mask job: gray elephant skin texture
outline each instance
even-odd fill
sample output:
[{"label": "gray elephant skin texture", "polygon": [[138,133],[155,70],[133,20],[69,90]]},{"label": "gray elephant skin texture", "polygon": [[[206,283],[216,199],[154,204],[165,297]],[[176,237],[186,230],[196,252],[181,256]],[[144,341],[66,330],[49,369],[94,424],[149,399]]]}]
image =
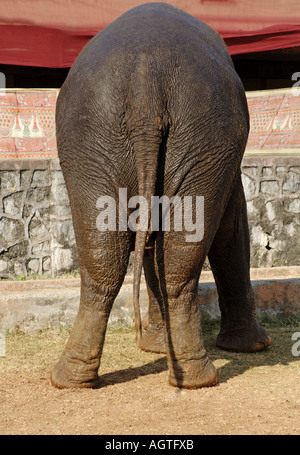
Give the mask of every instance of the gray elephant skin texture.
[{"label": "gray elephant skin texture", "polygon": [[[208,256],[217,286],[221,316],[220,330],[216,343],[222,349],[243,352],[253,352],[266,348],[272,342],[266,331],[257,324],[253,294],[249,273],[249,237],[245,198],[241,181],[240,167],[249,132],[249,116],[244,90],[223,40],[212,28],[188,14],[164,3],[149,3],[130,10],[100,32],[86,45],[74,63],[59,93],[56,115],[58,153],[70,200],[81,275],[81,294],[78,314],[62,356],[52,370],[51,381],[55,387],[96,387],[102,384],[98,374],[109,314],[125,277],[131,251],[135,251],[133,295],[137,344],[142,350],[166,353],[171,386],[186,388],[196,388],[218,384],[218,374],[204,347],[197,293],[197,287],[204,260]],[[154,196],[183,202],[182,209],[187,207],[187,196],[194,202],[192,212],[185,210],[178,229],[176,203],[169,204],[170,227],[164,228],[162,211],[158,229],[153,229],[150,206]],[[149,319],[147,329],[142,329],[139,307],[139,285],[143,267],[149,296]],[[114,229],[99,229],[99,218],[109,206],[100,202],[114,200],[116,213],[106,212],[108,225]],[[137,222],[137,230],[124,223],[124,214],[137,220],[146,214],[146,228]],[[201,239],[186,238],[191,234],[191,226],[202,231]],[[197,213],[197,200],[204,202],[200,219]],[[120,189],[126,190],[126,201],[120,201]],[[135,207],[128,202],[139,200]]]}]

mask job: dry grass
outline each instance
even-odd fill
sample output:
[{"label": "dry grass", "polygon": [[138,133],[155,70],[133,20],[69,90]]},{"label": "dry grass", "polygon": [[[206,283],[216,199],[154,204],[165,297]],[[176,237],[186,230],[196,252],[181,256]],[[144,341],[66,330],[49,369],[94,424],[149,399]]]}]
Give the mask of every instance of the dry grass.
[{"label": "dry grass", "polygon": [[[280,366],[283,368],[294,361],[296,366],[298,358],[292,356],[291,349],[293,342],[291,338],[294,332],[300,331],[300,327],[295,320],[285,325],[279,321],[273,321],[269,324],[264,324],[273,340],[272,347],[262,352],[251,354],[225,352],[215,347],[215,342],[218,331],[218,323],[204,323],[203,331],[205,340],[205,345],[210,357],[219,371],[221,380],[225,381],[237,375],[241,374],[254,368],[258,371],[258,367]],[[52,367],[59,357],[69,336],[70,328],[65,327],[47,329],[29,333],[15,332],[6,334],[6,357],[0,358],[0,367],[2,374],[19,368],[21,363],[23,367],[37,372]],[[130,370],[137,370],[136,374],[144,375],[159,372],[167,368],[165,356],[141,351],[135,346],[135,336],[133,328],[119,327],[109,327],[107,331],[103,355],[101,363],[101,374],[121,370],[127,371],[130,377]]]},{"label": "dry grass", "polygon": [[49,374],[63,349],[69,334],[69,328],[52,329],[29,333],[14,332],[6,335],[6,357],[0,358],[0,434],[91,434],[114,435],[156,434],[164,435],[241,434],[300,434],[300,358],[292,355],[292,334],[300,331],[300,326],[290,320],[287,325],[274,321],[266,327],[273,340],[272,346],[265,351],[254,354],[243,354],[224,352],[214,346],[219,324],[204,323],[205,346],[220,375],[220,383],[216,387],[194,390],[179,390],[168,385],[168,374],[165,356],[140,351],[135,345],[135,334],[132,328],[108,328],[101,366],[101,386],[97,389],[57,390],[50,385]]}]

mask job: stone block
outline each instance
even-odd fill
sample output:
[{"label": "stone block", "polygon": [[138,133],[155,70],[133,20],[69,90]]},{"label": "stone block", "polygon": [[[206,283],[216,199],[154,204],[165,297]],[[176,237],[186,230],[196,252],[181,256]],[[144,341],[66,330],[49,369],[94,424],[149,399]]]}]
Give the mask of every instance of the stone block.
[{"label": "stone block", "polygon": [[31,187],[44,187],[49,186],[51,185],[50,176],[50,171],[48,170],[34,170],[33,173],[31,183]]},{"label": "stone block", "polygon": [[32,177],[33,170],[21,170],[20,173],[20,185],[22,189],[29,188]]},{"label": "stone block", "polygon": [[258,225],[259,226],[253,226],[250,233],[251,235],[251,240],[254,245],[266,246],[268,242],[268,235],[263,231],[262,227]]},{"label": "stone block", "polygon": [[51,187],[40,188],[38,187],[36,188],[30,188],[27,193],[27,200],[29,204],[38,207],[49,207],[50,203],[49,197],[50,195]]},{"label": "stone block", "polygon": [[75,235],[73,227],[72,220],[70,219],[61,220],[57,219],[59,220],[52,220],[51,226],[51,230],[53,238],[60,244],[63,245],[67,244],[71,245],[74,244],[75,240]]},{"label": "stone block", "polygon": [[268,177],[273,175],[273,168],[271,167],[263,167],[262,170],[262,176],[264,177]]},{"label": "stone block", "polygon": [[42,242],[36,245],[33,245],[31,250],[33,255],[46,255],[51,253],[51,247],[49,239],[48,241]]},{"label": "stone block", "polygon": [[243,174],[247,174],[249,176],[258,177],[259,175],[259,167],[255,166],[243,166],[242,168],[242,172]]},{"label": "stone block", "polygon": [[50,195],[52,203],[59,204],[69,204],[69,199],[66,187],[64,183],[59,183],[58,185],[55,181],[51,189],[51,195]]},{"label": "stone block", "polygon": [[22,191],[18,191],[20,192],[15,192],[3,198],[3,213],[7,215],[16,216],[21,216],[22,214],[23,202],[23,197],[24,195]]},{"label": "stone block", "polygon": [[21,220],[17,220],[11,219],[4,217],[0,221],[0,244],[5,247],[6,247],[13,243],[17,243],[21,241],[25,237],[25,233],[24,224]]},{"label": "stone block", "polygon": [[7,262],[3,260],[0,260],[0,272],[5,272],[7,270],[8,266]]},{"label": "stone block", "polygon": [[53,219],[57,218],[56,219],[68,217],[71,217],[71,208],[69,204],[65,204],[63,205],[57,204],[59,205],[51,205],[50,209],[50,213]]},{"label": "stone block", "polygon": [[276,213],[272,201],[271,203],[270,201],[266,203],[266,210],[267,216],[269,220],[269,221],[273,221],[276,217]]},{"label": "stone block", "polygon": [[289,170],[293,172],[295,172],[299,174],[300,174],[300,166],[291,166]]},{"label": "stone block", "polygon": [[289,205],[288,211],[289,210],[291,212],[296,213],[300,213],[300,199],[298,198],[299,199],[294,199]]},{"label": "stone block", "polygon": [[261,192],[264,193],[275,196],[279,196],[279,191],[280,189],[279,182],[275,180],[267,180],[261,182],[260,187]]},{"label": "stone block", "polygon": [[50,233],[46,226],[42,221],[40,218],[35,215],[32,218],[29,225],[29,237],[32,242],[37,243],[38,243],[44,240],[49,237],[50,237]]},{"label": "stone block", "polygon": [[286,224],[285,226],[285,230],[288,236],[292,237],[295,234],[296,230],[296,224],[294,223],[289,223],[291,224]]},{"label": "stone block", "polygon": [[284,177],[286,173],[287,169],[286,166],[277,166],[276,169],[276,175],[280,178]]},{"label": "stone block", "polygon": [[53,255],[53,259],[54,267],[57,272],[68,271],[72,268],[73,262],[72,252],[70,249],[60,248],[56,248],[54,251]]},{"label": "stone block", "polygon": [[255,205],[253,200],[249,201],[247,201],[247,213],[249,217],[252,217],[256,219],[258,213],[258,209]]},{"label": "stone block", "polygon": [[14,272],[16,277],[22,276],[26,276],[27,274],[27,272],[26,267],[24,262],[16,261],[14,261]]},{"label": "stone block", "polygon": [[49,257],[47,257],[43,259],[42,265],[43,271],[47,272],[51,270],[51,258]]},{"label": "stone block", "polygon": [[283,184],[283,190],[286,191],[293,193],[295,193],[299,190],[300,186],[300,176],[299,174],[295,172],[289,171],[286,175],[286,180]]},{"label": "stone block", "polygon": [[242,181],[244,189],[246,200],[248,201],[254,198],[256,194],[257,188],[256,181],[247,175],[246,174],[242,174]]},{"label": "stone block", "polygon": [[27,266],[29,270],[29,272],[31,272],[35,274],[38,274],[39,272],[40,264],[38,259],[32,259],[28,262]]},{"label": "stone block", "polygon": [[0,187],[1,191],[6,190],[16,191],[18,189],[19,185],[19,171],[0,171]]},{"label": "stone block", "polygon": [[53,170],[51,173],[51,177],[54,184],[63,184],[65,183],[63,174],[61,170]]}]

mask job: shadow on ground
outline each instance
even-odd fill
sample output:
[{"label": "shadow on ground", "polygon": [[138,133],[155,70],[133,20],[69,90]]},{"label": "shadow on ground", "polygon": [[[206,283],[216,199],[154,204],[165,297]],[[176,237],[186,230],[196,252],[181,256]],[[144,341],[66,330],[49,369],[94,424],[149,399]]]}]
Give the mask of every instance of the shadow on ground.
[{"label": "shadow on ground", "polygon": [[[300,337],[300,327],[267,328],[266,328],[272,339],[272,345],[265,350],[255,353],[237,353],[224,351],[216,347],[215,343],[218,330],[214,330],[209,333],[204,334],[205,347],[211,360],[216,363],[220,363],[223,365],[217,368],[219,375],[219,382],[223,383],[246,372],[247,370],[263,366],[287,365],[292,362],[299,361],[299,356],[293,356],[292,351],[292,347],[294,342],[292,338],[293,333],[298,332]],[[143,376],[161,373],[168,370],[166,357],[161,357],[154,361],[138,367],[133,367],[112,372],[101,375],[101,371],[96,388],[100,388],[116,384],[125,383]]]},{"label": "shadow on ground", "polygon": [[157,374],[167,370],[167,362],[166,357],[157,359],[153,362],[148,363],[139,367],[132,367],[120,370],[115,371],[101,375],[101,372],[97,383],[95,388],[100,388],[111,385],[129,382],[140,377],[148,375]]}]

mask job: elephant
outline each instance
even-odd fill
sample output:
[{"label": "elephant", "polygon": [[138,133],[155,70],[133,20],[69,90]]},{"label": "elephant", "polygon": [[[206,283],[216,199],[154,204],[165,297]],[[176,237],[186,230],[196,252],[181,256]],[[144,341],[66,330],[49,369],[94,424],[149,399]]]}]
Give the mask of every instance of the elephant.
[{"label": "elephant", "polygon": [[[258,324],[250,278],[250,246],[246,205],[241,178],[241,164],[249,132],[249,116],[245,92],[226,46],[219,34],[204,22],[166,3],[148,3],[129,10],[101,31],[88,42],[73,64],[59,92],[56,110],[56,129],[58,154],[69,197],[77,248],[81,279],[80,303],[77,316],[63,353],[51,373],[51,383],[58,388],[77,387],[97,387],[101,381],[98,373],[110,311],[126,275],[130,253],[134,251],[133,302],[137,346],[145,351],[166,352],[169,385],[182,388],[198,388],[216,385],[219,380],[217,371],[205,349],[202,332],[200,308],[197,298],[198,283],[204,262],[208,257],[217,287],[221,317],[217,346],[222,349],[241,352],[255,352],[266,348],[272,343],[268,333]],[[149,295],[149,322],[146,332],[142,326],[139,303],[139,290],[143,267]],[[158,207],[158,219],[151,218],[154,201]],[[163,211],[162,197],[169,202],[168,209]],[[170,224],[162,223],[167,212]]]}]

